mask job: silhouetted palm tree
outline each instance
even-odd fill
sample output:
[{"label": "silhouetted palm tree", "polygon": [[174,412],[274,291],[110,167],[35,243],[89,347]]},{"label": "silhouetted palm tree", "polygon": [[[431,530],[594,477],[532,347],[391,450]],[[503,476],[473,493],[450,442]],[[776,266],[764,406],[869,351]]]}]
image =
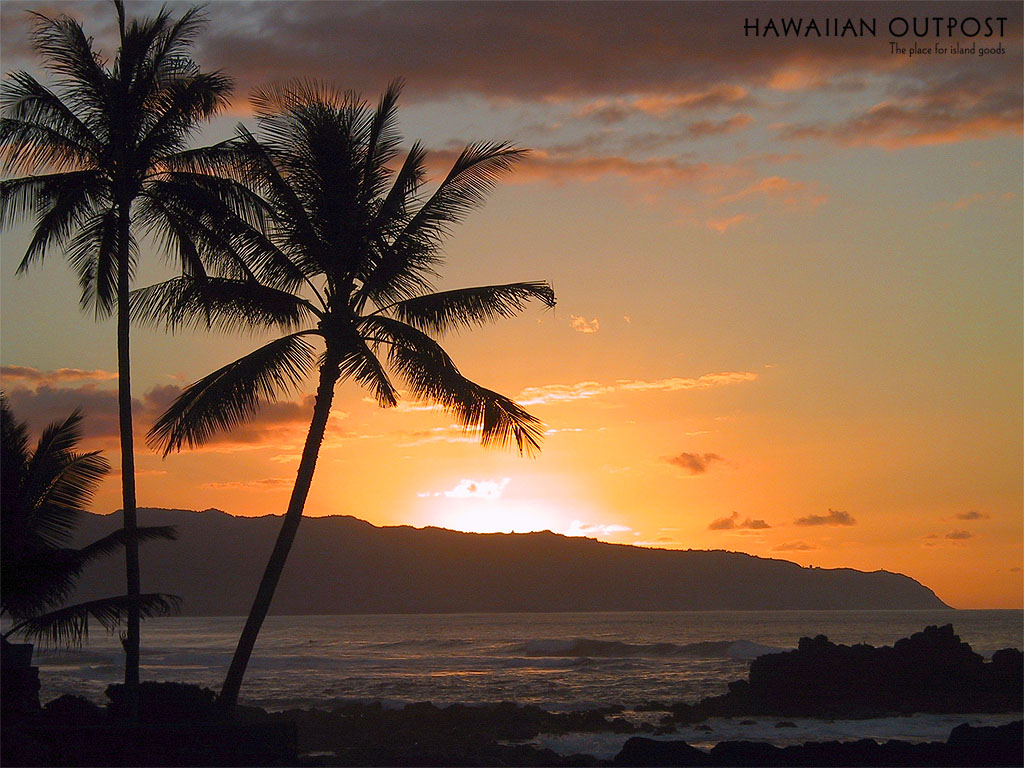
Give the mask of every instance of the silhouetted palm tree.
[{"label": "silhouetted palm tree", "polygon": [[[3,459],[0,468],[0,576],[0,615],[9,615],[14,623],[3,636],[4,640],[18,632],[34,639],[61,644],[78,644],[87,634],[90,615],[111,632],[124,619],[129,603],[128,596],[109,597],[69,606],[64,605],[84,567],[95,559],[117,552],[128,540],[124,528],[79,549],[66,546],[96,488],[110,468],[98,451],[83,453],[74,451],[81,437],[82,414],[78,409],[63,421],[54,423],[44,429],[34,450],[30,450],[27,426],[16,420],[4,395],[0,392],[0,449]],[[148,617],[172,612],[180,601],[172,596],[146,593],[139,598],[140,612]],[[136,529],[136,539],[175,538],[173,527],[147,527]]]},{"label": "silhouetted palm tree", "polygon": [[[311,422],[285,518],[220,695],[223,704],[233,708],[256,637],[267,612],[299,524],[325,430],[336,383],[351,378],[371,391],[380,406],[396,406],[400,396],[387,371],[403,380],[412,395],[441,405],[468,428],[480,428],[483,445],[515,444],[521,453],[539,449],[540,422],[512,401],[465,378],[432,335],[518,314],[531,298],[553,307],[554,291],[544,282],[525,282],[432,293],[428,292],[442,258],[441,246],[451,227],[482,202],[497,180],[524,152],[501,143],[467,146],[432,195],[421,197],[426,152],[416,143],[396,171],[390,167],[398,158],[401,139],[396,129],[396,103],[402,83],[392,83],[374,111],[352,94],[339,94],[325,86],[304,82],[258,90],[253,99],[262,136],[260,141],[240,127],[237,148],[243,179],[262,193],[272,213],[267,237],[246,227],[219,221],[238,255],[233,275],[218,277],[184,276],[135,293],[132,313],[176,327],[205,324],[227,327],[277,326],[286,334],[189,386],[155,425],[149,437],[166,452],[204,443],[214,432],[240,424],[317,369],[319,380]],[[308,340],[319,338],[325,349],[319,356]]]},{"label": "silhouetted palm tree", "polygon": [[33,174],[0,182],[0,228],[34,217],[34,233],[18,271],[23,272],[54,249],[63,251],[80,278],[83,308],[93,306],[98,317],[117,313],[118,388],[124,527],[126,531],[126,575],[129,606],[125,644],[125,683],[131,709],[137,696],[139,672],[139,612],[130,602],[140,594],[138,547],[132,533],[137,527],[130,380],[128,293],[138,249],[136,229],[159,236],[162,244],[181,258],[184,270],[197,274],[203,271],[189,231],[193,217],[186,212],[207,200],[231,194],[230,184],[196,172],[206,164],[210,150],[185,150],[191,134],[225,105],[231,81],[220,73],[203,73],[188,53],[204,23],[196,9],[187,10],[176,22],[165,9],[152,19],[126,20],[123,2],[116,1],[120,45],[111,66],[100,56],[78,22],[64,15],[52,19],[36,13],[33,44],[57,79],[54,91],[26,72],[11,73],[1,93],[0,150],[4,172]]}]

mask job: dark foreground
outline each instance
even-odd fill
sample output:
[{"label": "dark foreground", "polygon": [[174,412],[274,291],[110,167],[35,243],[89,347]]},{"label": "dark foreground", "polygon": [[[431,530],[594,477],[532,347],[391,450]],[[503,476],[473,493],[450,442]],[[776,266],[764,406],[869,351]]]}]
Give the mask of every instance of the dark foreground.
[{"label": "dark foreground", "polygon": [[[1022,656],[1019,650],[1000,651],[987,663],[946,627],[931,627],[889,647],[834,645],[822,637],[802,640],[798,650],[755,659],[748,680],[731,684],[729,693],[694,704],[652,702],[629,713],[618,707],[585,712],[555,713],[510,703],[479,707],[414,704],[395,711],[373,704],[349,704],[330,710],[296,710],[270,713],[254,708],[240,708],[230,720],[218,713],[212,691],[178,683],[143,683],[139,726],[125,723],[120,685],[108,688],[109,705],[102,707],[77,697],[64,696],[41,707],[30,702],[19,707],[10,696],[14,677],[5,673],[2,765],[106,766],[115,765],[247,766],[252,765],[353,766],[600,766],[1024,766],[1024,734],[1021,721],[995,728],[957,726],[944,742],[917,744],[895,741],[826,742],[784,747],[741,741],[722,742],[706,751],[669,739],[679,725],[714,717],[792,717],[863,718],[912,713],[1014,713],[1022,711]],[[539,735],[579,733],[618,733],[630,738],[610,762],[587,755],[563,756],[532,743]]]}]

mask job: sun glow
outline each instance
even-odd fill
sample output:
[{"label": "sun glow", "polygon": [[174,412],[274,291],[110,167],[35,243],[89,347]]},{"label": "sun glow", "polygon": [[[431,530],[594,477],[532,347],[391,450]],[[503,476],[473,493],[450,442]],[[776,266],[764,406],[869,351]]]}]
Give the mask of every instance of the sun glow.
[{"label": "sun glow", "polygon": [[435,525],[454,530],[476,533],[523,533],[548,530],[558,531],[566,527],[565,514],[543,502],[509,500],[497,498],[445,498],[432,517]]}]

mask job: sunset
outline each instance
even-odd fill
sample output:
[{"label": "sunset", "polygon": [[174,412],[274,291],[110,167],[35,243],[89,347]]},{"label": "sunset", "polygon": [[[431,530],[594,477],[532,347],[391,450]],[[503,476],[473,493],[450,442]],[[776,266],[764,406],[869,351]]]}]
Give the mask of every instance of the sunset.
[{"label": "sunset", "polygon": [[[317,380],[330,365],[331,316],[362,318],[359,332],[390,367],[390,378],[342,359],[300,516],[350,516],[391,532],[395,525],[483,534],[542,532],[650,549],[726,551],[824,569],[901,573],[959,611],[1024,609],[1024,384],[1022,344],[1022,27],[1020,3],[274,2],[210,2],[188,52],[203,70],[231,78],[220,108],[196,124],[188,148],[249,136],[250,168],[237,176],[276,189],[251,158],[268,135],[279,141],[280,168],[299,167],[304,146],[295,104],[325,95],[368,122],[394,88],[396,147],[381,171],[380,200],[422,146],[425,178],[408,205],[421,206],[475,150],[486,168],[428,239],[417,291],[445,294],[474,286],[502,286],[500,309],[440,310],[434,323],[400,286],[371,291],[374,272],[358,272],[349,305],[329,274],[322,290],[299,253],[298,235],[269,234],[310,286],[260,273],[264,287],[293,292],[302,305],[285,322],[224,323],[207,331],[201,311],[169,330],[167,316],[136,311],[130,337],[135,476],[138,509],[218,510],[239,519],[285,514],[304,475],[299,465],[316,412]],[[17,213],[5,197],[2,257],[2,389],[34,443],[46,424],[83,410],[81,451],[101,450],[110,467],[87,509],[105,516],[123,509],[116,314],[89,305],[67,251],[53,243],[30,254],[36,215]],[[77,20],[108,67],[119,49],[118,18],[111,2],[16,2],[0,8],[4,86],[20,70],[57,87],[32,33],[39,14]],[[300,339],[230,415],[194,422],[205,403],[191,384],[285,335]],[[131,290],[182,278],[181,261],[162,246],[175,240],[138,227]],[[426,362],[401,346],[399,330],[375,319],[389,313],[436,338],[458,368],[448,379],[427,381]],[[128,2],[129,18],[155,17],[161,3]],[[148,550],[175,544],[141,546],[143,592],[166,590],[146,576]],[[27,175],[6,147],[4,178]],[[471,383],[476,412],[453,389]],[[265,205],[283,220],[291,209],[274,199]],[[176,19],[192,6],[173,1],[165,6]],[[244,614],[257,586],[244,585]]]}]

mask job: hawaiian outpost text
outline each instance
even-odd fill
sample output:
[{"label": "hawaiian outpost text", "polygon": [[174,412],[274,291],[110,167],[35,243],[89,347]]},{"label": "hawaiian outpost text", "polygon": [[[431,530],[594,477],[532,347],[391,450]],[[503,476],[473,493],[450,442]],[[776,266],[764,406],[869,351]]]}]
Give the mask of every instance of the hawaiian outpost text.
[{"label": "hawaiian outpost text", "polygon": [[[746,17],[744,25],[744,37],[876,37],[878,28],[878,18],[856,18],[826,17],[822,18],[784,17],[763,19]],[[900,38],[985,37],[1003,37],[1008,17],[896,16],[889,20],[883,29],[892,37]]]}]

